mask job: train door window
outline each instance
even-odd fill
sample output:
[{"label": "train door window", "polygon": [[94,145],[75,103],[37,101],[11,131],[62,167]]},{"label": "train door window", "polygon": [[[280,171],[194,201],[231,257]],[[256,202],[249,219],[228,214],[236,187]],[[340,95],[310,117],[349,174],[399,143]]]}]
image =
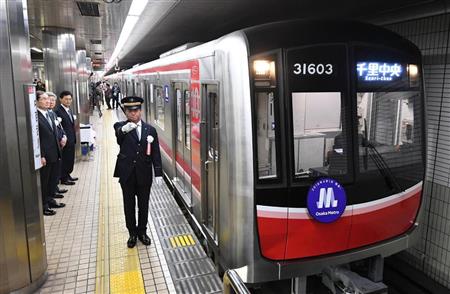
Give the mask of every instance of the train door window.
[{"label": "train door window", "polygon": [[259,92],[255,93],[256,118],[257,150],[258,174],[259,179],[277,178],[276,146],[275,133],[275,110],[274,105],[275,95],[273,91],[266,92]]},{"label": "train door window", "polygon": [[161,86],[154,86],[155,105],[155,121],[158,126],[163,129],[164,129],[165,115],[165,105],[163,89]]},{"label": "train door window", "polygon": [[292,99],[293,134],[294,150],[294,169],[295,177],[299,178],[314,175],[342,175],[347,173],[347,150],[345,143],[347,139],[343,132],[342,123],[343,111],[342,113],[341,92],[293,92]]},{"label": "train door window", "polygon": [[190,94],[189,90],[185,90],[184,93],[185,114],[184,116],[185,124],[184,139],[186,148],[189,149],[191,148],[191,142],[190,138],[191,134],[191,125],[190,108],[191,110],[190,101]]},{"label": "train door window", "polygon": [[176,136],[178,141],[181,142],[182,142],[183,135],[182,128],[183,130],[182,113],[182,90],[178,88],[175,89],[176,95],[177,106],[176,108],[177,128],[176,130],[177,136]]}]

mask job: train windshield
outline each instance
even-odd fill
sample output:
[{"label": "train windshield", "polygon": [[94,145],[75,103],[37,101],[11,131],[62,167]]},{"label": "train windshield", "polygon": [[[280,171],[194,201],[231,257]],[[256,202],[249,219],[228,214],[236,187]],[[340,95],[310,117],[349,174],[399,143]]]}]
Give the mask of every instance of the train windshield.
[{"label": "train windshield", "polygon": [[401,91],[387,92],[357,92],[358,137],[360,137],[359,152],[359,172],[363,177],[378,178],[384,182],[384,188],[388,190],[403,190],[420,181],[423,176],[422,140],[421,103],[419,91]]}]

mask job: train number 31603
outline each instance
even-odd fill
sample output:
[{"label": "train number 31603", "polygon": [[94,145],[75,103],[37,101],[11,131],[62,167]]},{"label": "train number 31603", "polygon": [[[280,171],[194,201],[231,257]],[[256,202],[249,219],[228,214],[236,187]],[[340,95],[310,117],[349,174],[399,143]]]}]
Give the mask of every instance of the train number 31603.
[{"label": "train number 31603", "polygon": [[331,64],[319,64],[309,63],[311,64],[303,63],[295,63],[293,73],[296,75],[329,75],[333,74],[333,65]]}]

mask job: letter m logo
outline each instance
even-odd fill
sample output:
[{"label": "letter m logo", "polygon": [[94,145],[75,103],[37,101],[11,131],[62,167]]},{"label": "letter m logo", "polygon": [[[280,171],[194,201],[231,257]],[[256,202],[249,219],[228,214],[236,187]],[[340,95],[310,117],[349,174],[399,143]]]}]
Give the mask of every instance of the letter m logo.
[{"label": "letter m logo", "polygon": [[317,203],[317,208],[320,209],[324,208],[337,207],[338,203],[338,202],[334,197],[334,193],[333,188],[329,187],[331,188],[321,188],[320,191],[319,200]]}]

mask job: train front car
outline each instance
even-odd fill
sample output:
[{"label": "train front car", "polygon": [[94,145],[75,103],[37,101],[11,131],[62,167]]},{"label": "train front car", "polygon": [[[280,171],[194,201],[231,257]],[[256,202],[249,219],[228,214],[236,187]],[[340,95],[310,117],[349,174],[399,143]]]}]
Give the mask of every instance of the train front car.
[{"label": "train front car", "polygon": [[255,27],[244,31],[248,41],[253,127],[255,238],[255,252],[252,263],[243,268],[248,282],[283,279],[320,272],[324,266],[341,264],[374,256],[387,256],[405,249],[417,238],[422,195],[422,188],[425,166],[424,105],[420,52],[413,44],[389,31],[371,25],[351,22],[321,22],[293,21]]}]

